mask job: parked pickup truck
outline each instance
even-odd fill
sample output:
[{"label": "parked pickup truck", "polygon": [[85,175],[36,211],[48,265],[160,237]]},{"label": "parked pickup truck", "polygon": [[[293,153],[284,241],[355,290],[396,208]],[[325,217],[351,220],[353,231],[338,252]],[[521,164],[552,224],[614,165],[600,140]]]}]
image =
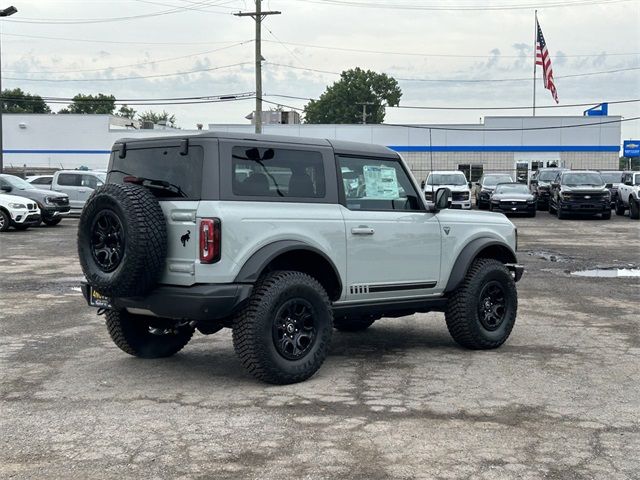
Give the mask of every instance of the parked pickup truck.
[{"label": "parked pickup truck", "polygon": [[55,191],[64,193],[68,195],[71,209],[77,211],[82,210],[87,200],[96,188],[104,184],[107,173],[102,172],[73,170],[61,170],[54,173],[51,189]]},{"label": "parked pickup truck", "polygon": [[616,203],[616,215],[624,215],[625,211],[629,209],[631,219],[640,219],[640,200],[639,196],[640,184],[640,172],[628,171],[630,172],[624,172],[622,182],[619,187]]}]

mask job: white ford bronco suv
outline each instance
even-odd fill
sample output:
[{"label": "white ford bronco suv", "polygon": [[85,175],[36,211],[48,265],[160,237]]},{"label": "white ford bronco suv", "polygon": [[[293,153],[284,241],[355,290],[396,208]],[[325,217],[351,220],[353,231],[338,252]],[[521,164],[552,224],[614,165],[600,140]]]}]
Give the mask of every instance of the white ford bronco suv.
[{"label": "white ford bronco suv", "polygon": [[233,345],[244,367],[258,379],[281,385],[306,380],[318,370],[328,353],[333,329],[348,331],[364,330],[381,317],[402,317],[416,312],[443,311],[448,328],[456,343],[471,349],[498,348],[508,337],[514,325],[517,307],[516,283],[524,271],[516,262],[517,230],[502,214],[448,210],[450,192],[447,188],[437,191],[432,207],[427,207],[418,185],[399,155],[385,147],[341,141],[224,133],[207,133],[193,136],[118,141],[113,147],[105,186],[98,187],[87,202],[79,222],[78,251],[86,282],[81,288],[89,304],[105,314],[108,331],[115,344],[126,353],[143,358],[169,357],[188,344],[195,330],[210,335],[225,327],[233,328]]},{"label": "white ford bronco suv", "polygon": [[640,219],[640,172],[628,171],[623,173],[622,178],[622,182],[619,187],[615,207],[617,215],[624,215],[625,211],[629,208],[629,215],[631,219]]}]

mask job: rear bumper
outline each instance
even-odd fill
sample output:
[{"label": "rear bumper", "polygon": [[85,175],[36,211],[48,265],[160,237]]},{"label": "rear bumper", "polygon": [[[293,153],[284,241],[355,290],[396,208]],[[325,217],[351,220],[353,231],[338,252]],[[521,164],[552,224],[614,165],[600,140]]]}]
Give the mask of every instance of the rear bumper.
[{"label": "rear bumper", "polygon": [[[173,319],[202,321],[217,320],[227,317],[243,305],[250,295],[253,288],[253,284],[201,284],[188,287],[158,286],[148,295],[144,297],[121,297],[109,299],[114,309],[130,309],[143,310],[160,317]],[[84,281],[81,287],[85,299],[89,302],[89,286]]]}]

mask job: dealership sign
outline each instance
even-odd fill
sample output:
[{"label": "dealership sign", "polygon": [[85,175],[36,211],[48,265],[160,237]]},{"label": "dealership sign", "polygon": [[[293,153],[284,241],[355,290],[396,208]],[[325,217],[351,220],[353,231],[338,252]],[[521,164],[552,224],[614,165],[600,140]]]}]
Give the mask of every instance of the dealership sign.
[{"label": "dealership sign", "polygon": [[623,142],[623,156],[628,157],[640,157],[640,140],[629,140]]}]

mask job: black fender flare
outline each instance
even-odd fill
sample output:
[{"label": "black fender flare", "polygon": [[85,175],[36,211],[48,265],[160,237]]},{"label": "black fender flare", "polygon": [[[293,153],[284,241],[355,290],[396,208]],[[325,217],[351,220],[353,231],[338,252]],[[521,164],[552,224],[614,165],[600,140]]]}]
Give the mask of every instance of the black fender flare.
[{"label": "black fender flare", "polygon": [[455,261],[444,292],[449,293],[456,289],[465,277],[473,261],[481,251],[488,247],[497,246],[506,251],[507,255],[505,264],[515,264],[517,261],[515,253],[509,245],[494,238],[484,237],[473,239],[462,250]]},{"label": "black fender flare", "polygon": [[323,258],[331,267],[339,284],[337,290],[341,292],[343,287],[340,275],[334,263],[325,253],[318,249],[301,241],[291,240],[281,240],[269,244],[259,249],[245,262],[234,281],[236,283],[255,283],[271,261],[282,254],[296,250],[302,250],[312,252]]}]

